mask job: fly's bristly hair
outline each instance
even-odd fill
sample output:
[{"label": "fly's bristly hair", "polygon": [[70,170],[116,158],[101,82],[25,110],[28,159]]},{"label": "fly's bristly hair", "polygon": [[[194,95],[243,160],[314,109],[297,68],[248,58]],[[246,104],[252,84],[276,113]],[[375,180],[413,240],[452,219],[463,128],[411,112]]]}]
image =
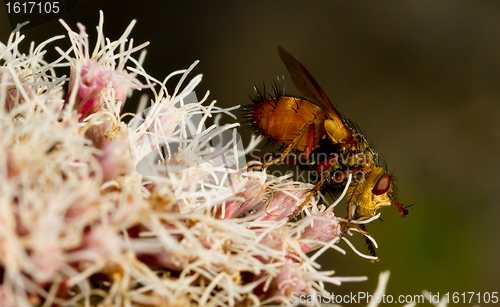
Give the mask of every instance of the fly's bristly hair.
[{"label": "fly's bristly hair", "polygon": [[245,108],[251,107],[255,104],[260,103],[270,98],[276,100],[285,95],[285,80],[284,75],[280,80],[279,76],[272,84],[273,93],[266,92],[266,87],[264,81],[261,86],[254,86],[254,91],[248,95],[253,104],[246,105]]},{"label": "fly's bristly hair", "polygon": [[368,147],[373,148],[374,148],[371,140],[368,138],[359,125],[346,116],[342,115],[341,114],[342,119],[344,122],[349,128],[353,133],[353,134],[358,136],[363,143],[367,144]]},{"label": "fly's bristly hair", "polygon": [[[250,127],[253,132],[258,135],[262,135],[261,131],[257,127],[254,118],[255,115],[259,116],[259,109],[255,107],[271,99],[274,101],[274,105],[275,107],[281,97],[285,96],[285,78],[283,75],[282,78],[277,77],[275,81],[272,84],[273,93],[267,92],[265,82],[264,82],[259,86],[254,86],[254,90],[248,96],[252,103],[244,105],[240,114],[243,118],[243,124]],[[271,147],[275,145],[277,141],[264,135],[265,139],[264,142],[263,147]],[[280,146],[281,149],[284,146]]]},{"label": "fly's bristly hair", "polygon": [[[286,80],[284,76],[280,77],[277,77],[275,81],[271,84],[272,88],[272,92],[267,92],[265,83],[264,82],[259,86],[254,86],[254,91],[249,94],[248,96],[251,101],[250,104],[243,105],[242,112],[240,112],[241,117],[243,117],[243,124],[249,126],[253,132],[259,135],[263,135],[265,139],[264,147],[272,146],[280,142],[262,134],[258,128],[254,117],[262,116],[261,111],[259,108],[260,105],[267,104],[276,107],[281,98],[286,98],[291,97],[316,104],[313,102],[306,98],[296,95],[289,95],[285,94]],[[297,104],[295,112],[299,112],[300,106]],[[270,99],[273,103],[268,103]],[[287,147],[282,145],[281,148]]]},{"label": "fly's bristly hair", "polygon": [[253,109],[255,104],[261,103],[267,99],[266,87],[264,81],[261,86],[254,85],[254,91],[248,94],[248,98],[250,99],[252,103],[243,105],[239,115],[243,118],[243,124],[250,127],[254,133],[259,134],[256,128],[255,123],[253,119]]},{"label": "fly's bristly hair", "polygon": [[[393,174],[395,173],[393,172],[390,173],[390,174],[392,182],[393,182],[392,189],[393,187],[393,192],[392,196],[395,198],[397,198],[398,192],[398,185],[397,183],[399,178]],[[408,206],[405,206],[405,208],[408,208]],[[387,165],[384,166],[387,167]],[[384,161],[385,163],[385,160]]]},{"label": "fly's bristly hair", "polygon": [[[387,174],[388,170],[388,166],[385,159],[377,150],[372,141],[363,131],[360,126],[346,116],[342,116],[342,119],[347,126],[351,131],[353,136],[355,136],[360,143],[365,147],[364,150],[370,153],[376,157],[376,164],[384,169]],[[390,176],[393,178],[393,174],[391,172]]]},{"label": "fly's bristly hair", "polygon": [[371,152],[376,153],[375,147],[373,146],[372,142],[366,135],[357,123],[356,123],[346,116],[342,115],[341,116],[343,121],[349,129],[351,133],[365,148],[370,149]]}]

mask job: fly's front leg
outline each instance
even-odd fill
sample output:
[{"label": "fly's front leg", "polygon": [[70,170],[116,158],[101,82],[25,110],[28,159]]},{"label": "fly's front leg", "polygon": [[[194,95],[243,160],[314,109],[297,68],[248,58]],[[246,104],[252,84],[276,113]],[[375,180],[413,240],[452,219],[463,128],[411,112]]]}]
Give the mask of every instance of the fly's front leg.
[{"label": "fly's front leg", "polygon": [[[361,233],[364,235],[365,241],[366,243],[371,256],[376,257],[378,258],[376,259],[372,259],[371,262],[379,261],[379,259],[376,254],[375,247],[372,241],[367,237],[369,234],[366,228],[365,224],[359,224],[359,227],[356,227],[360,233]],[[354,227],[354,226],[355,225],[351,226]]]},{"label": "fly's front leg", "polygon": [[[361,186],[361,181],[356,180],[356,185],[351,195],[348,205],[348,211],[346,219],[348,221],[341,222],[341,234],[344,235],[348,230],[351,225],[351,221],[353,220],[356,213],[357,206],[355,202],[356,202],[356,196]],[[355,176],[356,174],[360,174],[364,176],[364,171],[362,167],[356,167],[343,172],[340,172],[333,175],[332,179],[336,182],[341,182],[345,180],[349,175]]]},{"label": "fly's front leg", "polygon": [[369,235],[368,231],[366,230],[366,226],[363,224],[359,224],[359,227],[353,224],[349,226],[349,228],[353,228],[355,229],[362,234],[364,238],[368,248],[369,252],[371,256],[376,257],[376,259],[372,259],[370,260],[373,264],[376,260],[378,263],[379,259],[376,253],[374,244],[373,243],[368,237]]},{"label": "fly's front leg", "polygon": [[354,218],[356,212],[357,206],[355,203],[355,197],[361,185],[361,182],[358,182],[352,194],[348,204],[348,211],[346,219],[347,221],[342,222],[341,225],[341,235],[343,236],[348,230],[351,226],[351,222]]},{"label": "fly's front leg", "polygon": [[369,234],[364,224],[360,224],[357,226],[351,223],[355,216],[357,206],[355,203],[355,196],[361,185],[361,182],[358,182],[353,192],[348,205],[348,214],[345,221],[341,223],[341,236],[344,236],[347,231],[351,228],[355,228],[363,235],[369,251],[370,255],[378,259],[372,259],[371,262],[379,261],[375,251],[375,247],[370,239],[367,237]]}]

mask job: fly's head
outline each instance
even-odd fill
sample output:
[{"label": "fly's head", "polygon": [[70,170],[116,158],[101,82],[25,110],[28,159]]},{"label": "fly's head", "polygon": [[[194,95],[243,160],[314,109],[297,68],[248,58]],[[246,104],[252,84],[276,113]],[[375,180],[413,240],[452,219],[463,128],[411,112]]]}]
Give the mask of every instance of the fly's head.
[{"label": "fly's head", "polygon": [[354,196],[353,200],[356,208],[355,215],[357,219],[368,219],[376,215],[378,209],[394,204],[397,208],[404,219],[410,211],[393,198],[394,189],[392,177],[387,174],[383,168],[376,166],[367,171],[364,176],[353,189]]}]

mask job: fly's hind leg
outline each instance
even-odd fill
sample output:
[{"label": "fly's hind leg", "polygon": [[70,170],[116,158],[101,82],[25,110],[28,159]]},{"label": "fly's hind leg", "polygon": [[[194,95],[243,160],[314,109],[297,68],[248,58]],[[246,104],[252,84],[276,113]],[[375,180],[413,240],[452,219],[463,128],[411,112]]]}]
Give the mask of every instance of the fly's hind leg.
[{"label": "fly's hind leg", "polygon": [[298,215],[302,210],[305,205],[310,202],[311,199],[319,190],[328,177],[335,164],[332,163],[332,164],[328,166],[327,171],[323,172],[323,173],[319,182],[317,182],[315,186],[309,192],[306,198],[301,204],[294,212],[290,217],[289,215],[289,219],[291,219]]},{"label": "fly's hind leg", "polygon": [[[267,167],[283,161],[288,155],[298,144],[302,138],[307,132],[308,141],[311,137],[314,142],[314,136],[315,130],[313,122],[308,122],[299,132],[299,133],[293,140],[285,149],[279,156],[269,161],[259,165],[252,166],[247,169],[250,171],[256,171],[261,170]],[[306,148],[306,152],[310,153],[314,144],[311,144],[311,148]]]}]

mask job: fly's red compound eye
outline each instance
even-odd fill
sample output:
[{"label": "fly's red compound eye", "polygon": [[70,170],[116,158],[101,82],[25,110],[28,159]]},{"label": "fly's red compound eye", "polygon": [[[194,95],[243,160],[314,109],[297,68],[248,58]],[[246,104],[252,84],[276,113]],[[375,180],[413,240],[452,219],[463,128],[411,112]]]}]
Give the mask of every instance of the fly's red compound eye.
[{"label": "fly's red compound eye", "polygon": [[387,192],[389,189],[391,185],[391,179],[389,175],[388,174],[384,174],[383,176],[379,178],[372,191],[374,195],[380,195]]}]

